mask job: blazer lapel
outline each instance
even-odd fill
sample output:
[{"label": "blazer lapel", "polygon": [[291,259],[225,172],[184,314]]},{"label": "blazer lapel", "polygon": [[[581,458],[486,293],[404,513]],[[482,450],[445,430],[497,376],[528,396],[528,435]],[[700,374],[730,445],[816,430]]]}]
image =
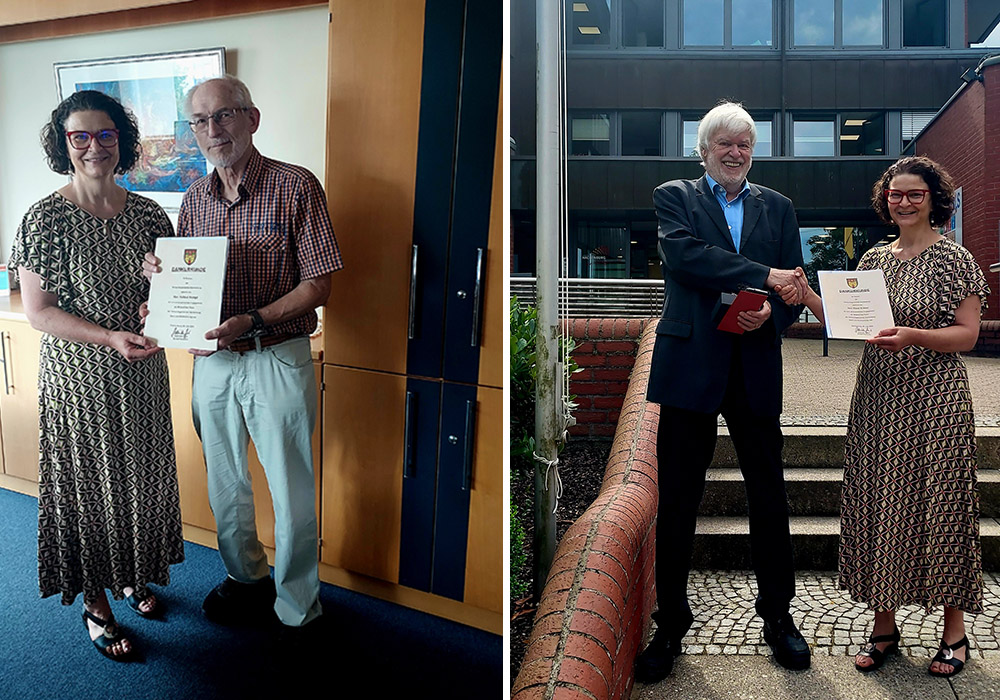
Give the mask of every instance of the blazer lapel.
[{"label": "blazer lapel", "polygon": [[755,228],[762,211],[762,197],[759,188],[750,183],[750,194],[745,197],[744,202],[744,214],[740,248],[743,249],[752,235],[754,234]]},{"label": "blazer lapel", "polygon": [[721,234],[720,238],[730,250],[737,252],[733,243],[732,237],[727,223],[721,207],[716,198],[714,193],[710,189],[706,178],[703,176],[697,181],[696,190],[698,194],[697,203],[713,221]]}]

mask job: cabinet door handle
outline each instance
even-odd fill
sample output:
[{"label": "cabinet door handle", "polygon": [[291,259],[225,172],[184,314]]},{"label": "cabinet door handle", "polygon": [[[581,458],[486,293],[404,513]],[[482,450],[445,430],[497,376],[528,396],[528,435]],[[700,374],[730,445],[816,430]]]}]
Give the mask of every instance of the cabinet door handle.
[{"label": "cabinet door handle", "polygon": [[483,273],[485,258],[485,252],[483,248],[477,248],[477,254],[475,284],[474,290],[471,347],[477,347],[480,341],[481,325],[481,311],[482,297]]},{"label": "cabinet door handle", "polygon": [[416,305],[418,261],[418,245],[413,243],[411,260],[410,279],[409,312],[408,323],[408,339],[414,339],[416,331]]},{"label": "cabinet door handle", "polygon": [[10,336],[8,332],[5,331],[0,334],[0,351],[2,351],[2,360],[3,367],[4,383],[5,395],[11,395],[8,371],[8,359],[6,347],[6,339]]},{"label": "cabinet door handle", "polygon": [[465,435],[464,456],[464,464],[462,490],[468,490],[472,487],[473,473],[473,464],[475,437],[476,405],[476,401],[466,401]]},{"label": "cabinet door handle", "polygon": [[404,478],[411,478],[415,476],[415,447],[414,442],[416,438],[415,424],[416,420],[417,406],[414,393],[410,391],[406,391],[405,410],[404,445]]}]

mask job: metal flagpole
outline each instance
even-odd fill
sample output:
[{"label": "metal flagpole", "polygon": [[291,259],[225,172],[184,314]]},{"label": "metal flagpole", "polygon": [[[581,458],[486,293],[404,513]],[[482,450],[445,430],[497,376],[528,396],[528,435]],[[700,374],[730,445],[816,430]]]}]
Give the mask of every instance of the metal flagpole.
[{"label": "metal flagpole", "polygon": [[536,167],[536,266],[538,319],[536,334],[536,362],[537,372],[535,426],[534,579],[536,595],[540,597],[555,551],[555,514],[559,427],[557,423],[557,385],[556,368],[559,358],[558,343],[559,333],[558,320],[559,228],[561,205],[559,182],[560,128],[558,71],[559,67],[559,20],[562,3],[555,0],[538,0],[536,6],[536,39],[537,61],[536,101],[537,107],[536,136],[537,144]]}]

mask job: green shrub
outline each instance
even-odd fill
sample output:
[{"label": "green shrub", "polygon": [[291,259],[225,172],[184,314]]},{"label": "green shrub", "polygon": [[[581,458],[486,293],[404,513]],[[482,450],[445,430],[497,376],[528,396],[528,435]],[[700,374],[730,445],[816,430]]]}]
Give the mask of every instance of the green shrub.
[{"label": "green shrub", "polygon": [[[535,450],[535,411],[537,371],[536,352],[537,309],[527,306],[523,307],[513,295],[510,300],[510,446],[510,478],[512,486],[518,479],[533,479],[533,454]],[[512,496],[510,504],[510,586],[512,601],[527,595],[530,568],[525,548],[526,533],[518,518],[519,505],[524,517],[533,517],[533,498],[519,504],[515,503]],[[575,407],[572,396],[563,396],[563,422],[566,427],[573,424],[572,411]],[[570,374],[579,369],[571,356],[563,366],[563,372]],[[559,346],[567,355],[572,349],[572,340],[564,338]],[[533,486],[524,490],[533,494]],[[560,439],[558,443],[560,450],[564,442]]]}]

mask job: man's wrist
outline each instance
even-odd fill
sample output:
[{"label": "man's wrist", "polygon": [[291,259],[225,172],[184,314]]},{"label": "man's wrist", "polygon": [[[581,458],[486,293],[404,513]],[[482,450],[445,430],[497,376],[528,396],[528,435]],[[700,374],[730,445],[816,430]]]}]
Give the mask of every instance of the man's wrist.
[{"label": "man's wrist", "polygon": [[258,310],[254,309],[247,312],[246,314],[249,318],[251,323],[249,331],[251,335],[262,335],[266,325]]}]

